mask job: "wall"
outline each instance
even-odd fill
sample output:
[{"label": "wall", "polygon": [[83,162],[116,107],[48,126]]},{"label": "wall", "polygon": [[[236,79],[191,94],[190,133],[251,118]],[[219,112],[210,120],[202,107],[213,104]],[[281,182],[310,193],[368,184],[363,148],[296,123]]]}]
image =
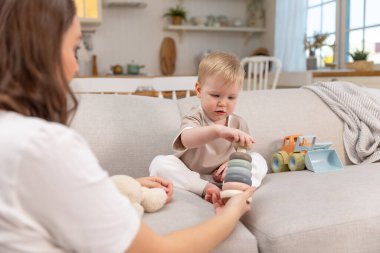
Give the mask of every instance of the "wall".
[{"label": "wall", "polygon": [[[99,74],[110,72],[110,66],[114,64],[120,64],[124,67],[133,61],[138,64],[144,64],[146,67],[140,71],[152,75],[160,75],[159,64],[159,52],[161,43],[164,37],[169,36],[175,40],[177,48],[177,58],[175,75],[195,75],[197,70],[198,59],[202,52],[209,50],[221,50],[234,53],[240,58],[248,55],[256,48],[264,45],[273,53],[273,26],[274,0],[266,0],[266,24],[268,31],[262,34],[256,33],[253,37],[248,39],[244,33],[226,32],[186,32],[181,36],[176,32],[166,31],[162,28],[169,21],[161,16],[168,8],[177,5],[176,0],[145,0],[148,5],[143,9],[120,7],[103,8],[103,21],[93,36],[93,50],[89,52],[83,50],[79,53],[82,67],[81,74],[90,74],[90,69],[86,62],[90,55],[96,54]],[[183,0],[183,4],[189,12],[188,16],[226,15],[230,18],[240,18],[245,19],[245,0]]]},{"label": "wall", "polygon": [[[276,0],[264,0],[265,2],[266,22],[266,26],[265,24],[266,31],[262,38],[260,42],[262,46],[267,48],[272,56],[274,52],[275,26],[275,22],[276,4]],[[284,64],[284,63],[285,62],[281,63]]]}]

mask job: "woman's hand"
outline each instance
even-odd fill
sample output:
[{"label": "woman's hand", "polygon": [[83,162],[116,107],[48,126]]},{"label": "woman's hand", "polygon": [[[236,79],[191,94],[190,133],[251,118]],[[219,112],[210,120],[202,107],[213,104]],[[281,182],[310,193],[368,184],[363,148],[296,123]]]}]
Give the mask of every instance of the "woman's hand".
[{"label": "woman's hand", "polygon": [[137,178],[137,181],[143,186],[149,188],[159,188],[164,189],[167,195],[167,201],[168,203],[171,199],[173,192],[173,183],[163,178],[159,177],[149,176],[151,177],[145,177]]},{"label": "woman's hand", "polygon": [[239,146],[249,148],[255,141],[253,137],[241,130],[224,126],[220,126],[218,132],[219,137],[227,140],[231,142],[236,142]]},{"label": "woman's hand", "polygon": [[255,189],[254,187],[249,187],[249,188],[240,194],[238,194],[232,197],[228,200],[226,204],[224,204],[220,197],[220,194],[213,194],[212,196],[212,200],[215,210],[216,214],[227,213],[231,213],[238,216],[239,218],[245,213],[251,209],[251,204],[248,200],[252,195],[254,193]]}]

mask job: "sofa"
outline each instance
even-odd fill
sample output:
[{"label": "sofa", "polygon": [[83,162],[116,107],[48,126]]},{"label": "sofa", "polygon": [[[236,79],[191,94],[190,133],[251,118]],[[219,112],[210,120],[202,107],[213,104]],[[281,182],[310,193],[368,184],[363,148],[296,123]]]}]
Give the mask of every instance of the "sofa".
[{"label": "sofa", "polygon": [[[256,140],[253,150],[262,154],[269,164],[272,154],[280,149],[284,137],[293,134],[316,134],[318,142],[330,141],[344,165],[344,170],[321,173],[316,173],[306,170],[294,172],[269,173],[253,196],[251,211],[244,215],[232,234],[216,248],[214,252],[264,253],[269,252],[289,253],[354,252],[380,252],[380,163],[352,165],[345,152],[343,140],[343,122],[316,94],[306,89],[279,89],[281,90],[243,91],[239,97],[236,112],[246,120],[252,134]],[[80,105],[70,125],[85,138],[98,158],[101,165],[110,175],[125,174],[135,177],[147,176],[150,162],[157,154],[172,154],[171,143],[179,129],[181,116],[200,101],[195,97],[176,100],[126,95],[98,94],[81,94],[79,97]],[[143,220],[161,235],[196,224],[214,215],[213,207],[197,195],[175,188],[172,201],[156,213],[144,214]]]}]

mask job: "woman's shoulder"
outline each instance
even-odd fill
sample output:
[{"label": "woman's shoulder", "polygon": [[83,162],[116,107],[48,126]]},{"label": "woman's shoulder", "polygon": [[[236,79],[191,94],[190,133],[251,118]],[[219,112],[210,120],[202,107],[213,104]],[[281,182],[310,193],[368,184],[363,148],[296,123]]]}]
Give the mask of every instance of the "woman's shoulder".
[{"label": "woman's shoulder", "polygon": [[[78,168],[81,168],[81,174],[85,175],[89,171],[96,177],[104,177],[103,172],[99,173],[95,173],[93,169],[99,166],[97,160],[86,141],[78,134],[73,130],[66,126],[58,123],[49,122],[45,120],[33,117],[28,117],[15,113],[0,113],[0,162],[10,156],[14,162],[12,167],[20,169],[33,166],[36,171],[36,169],[43,170],[50,167],[50,173],[67,173],[78,174]],[[67,166],[67,162],[70,162],[70,166]],[[90,164],[94,166],[84,166]]]},{"label": "woman's shoulder", "polygon": [[10,128],[14,130],[23,131],[27,130],[26,132],[30,133],[36,131],[57,132],[72,132],[72,130],[66,126],[59,123],[51,122],[45,120],[37,117],[31,117],[12,112],[2,112],[0,115],[0,121],[1,127],[6,127]]},{"label": "woman's shoulder", "polygon": [[[51,175],[66,173],[66,175],[72,170],[72,174],[76,173],[78,167],[82,168],[84,163],[92,162],[94,164],[98,163],[84,139],[69,128],[63,125],[46,121],[35,117],[28,117],[12,112],[0,112],[0,163],[6,162],[9,165],[7,169],[12,173],[16,173],[16,171],[27,171],[33,168],[33,173],[39,171],[44,173],[48,170]],[[77,166],[71,166],[67,167],[67,161],[71,161],[80,164]],[[60,166],[66,167],[60,170]]]},{"label": "woman's shoulder", "polygon": [[47,144],[52,142],[66,139],[66,141],[72,140],[76,140],[83,141],[79,135],[73,130],[61,124],[47,121],[36,117],[30,117],[24,116],[20,114],[11,112],[2,112],[0,115],[0,130],[1,142],[5,145],[25,145],[30,142],[41,140],[42,141],[46,140]]}]

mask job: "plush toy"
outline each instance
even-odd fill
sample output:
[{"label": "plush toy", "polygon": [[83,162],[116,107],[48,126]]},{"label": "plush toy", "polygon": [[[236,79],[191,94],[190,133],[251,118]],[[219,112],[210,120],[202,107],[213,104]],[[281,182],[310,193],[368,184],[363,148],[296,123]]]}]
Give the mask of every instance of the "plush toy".
[{"label": "plush toy", "polygon": [[121,193],[128,198],[137,211],[141,217],[144,212],[154,212],[158,210],[164,206],[166,202],[167,198],[166,192],[160,188],[149,188],[141,186],[139,182],[133,178],[126,175],[115,175],[111,177],[113,182]]}]

